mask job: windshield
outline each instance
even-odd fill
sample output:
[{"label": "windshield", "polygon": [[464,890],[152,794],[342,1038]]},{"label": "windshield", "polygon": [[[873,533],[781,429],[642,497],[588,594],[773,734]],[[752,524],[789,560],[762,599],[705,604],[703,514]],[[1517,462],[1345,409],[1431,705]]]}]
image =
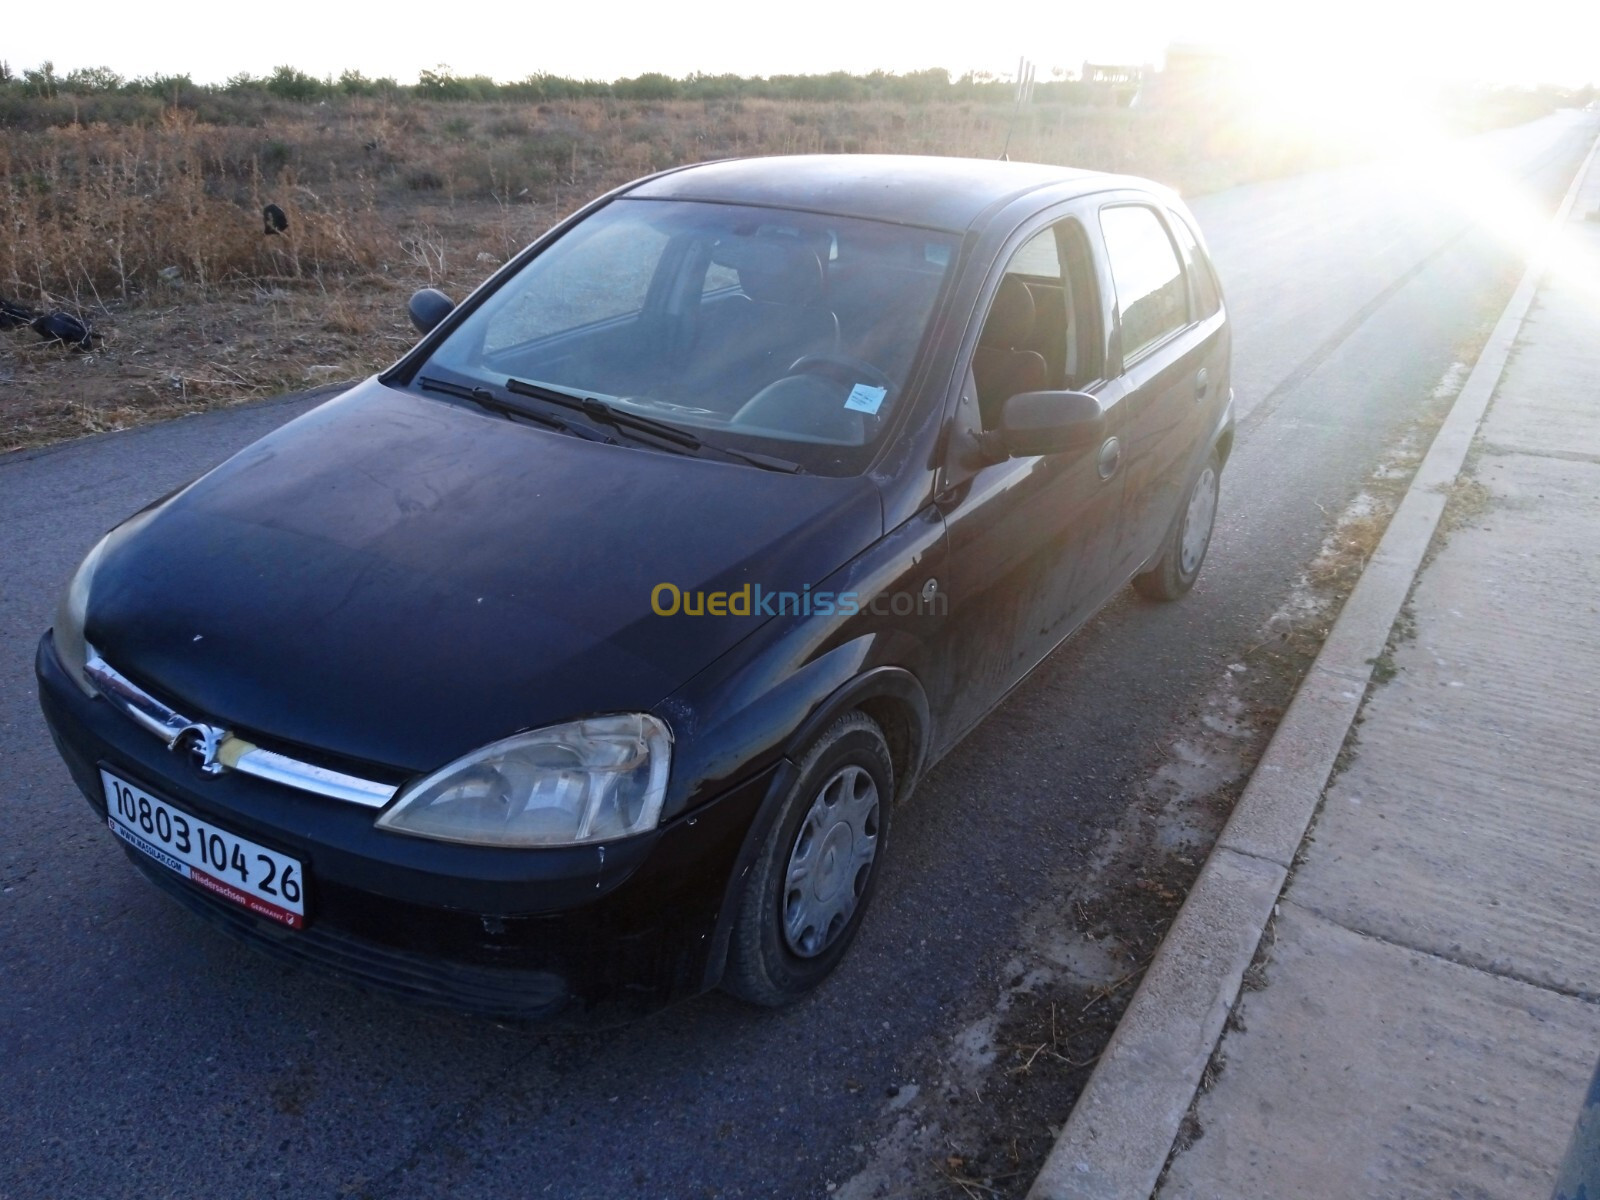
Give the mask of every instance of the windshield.
[{"label": "windshield", "polygon": [[899,398],[955,251],[954,235],[819,214],[696,202],[620,199],[599,210],[555,242],[472,312],[413,377],[446,375],[462,383],[502,387],[512,378],[586,396],[690,430],[707,442],[779,454],[826,474],[860,469]]}]

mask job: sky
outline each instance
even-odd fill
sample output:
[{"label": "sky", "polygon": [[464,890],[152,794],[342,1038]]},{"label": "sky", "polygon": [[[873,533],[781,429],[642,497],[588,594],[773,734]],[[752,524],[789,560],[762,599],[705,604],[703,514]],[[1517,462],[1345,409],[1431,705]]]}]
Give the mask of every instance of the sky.
[{"label": "sky", "polygon": [[515,80],[537,72],[608,80],[655,70],[678,76],[696,71],[758,75],[946,67],[956,76],[972,69],[1009,77],[1024,54],[1046,79],[1055,67],[1075,72],[1084,60],[1159,64],[1168,43],[1201,43],[1254,62],[1346,80],[1398,73],[1425,84],[1453,80],[1513,83],[1600,81],[1600,6],[1568,0],[1502,0],[1493,7],[1400,0],[1348,0],[1326,5],[1256,0],[1015,0],[1004,6],[980,3],[887,4],[870,0],[620,0],[509,4],[501,0],[448,4],[396,0],[383,6],[323,0],[260,0],[224,7],[213,0],[163,0],[155,6],[133,6],[125,0],[76,0],[69,21],[45,4],[20,4],[6,21],[0,56],[17,71],[51,60],[59,73],[102,64],[125,76],[190,73],[199,82],[219,82],[240,72],[263,76],[282,63],[322,76],[351,68],[412,83],[422,69],[447,65],[459,74]]}]

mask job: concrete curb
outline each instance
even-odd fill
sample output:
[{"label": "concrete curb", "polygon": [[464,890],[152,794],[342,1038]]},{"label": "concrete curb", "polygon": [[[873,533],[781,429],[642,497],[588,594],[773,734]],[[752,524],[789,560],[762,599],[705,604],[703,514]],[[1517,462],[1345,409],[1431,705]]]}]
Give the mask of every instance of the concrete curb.
[{"label": "concrete curb", "polygon": [[[1027,1200],[1147,1200],[1153,1191],[1208,1063],[1365,692],[1370,676],[1423,561],[1445,505],[1543,276],[1549,253],[1548,240],[1534,255],[1382,538],[1276,732],[1033,1185]],[[1550,225],[1550,238],[1565,224],[1600,145],[1592,143]]]}]

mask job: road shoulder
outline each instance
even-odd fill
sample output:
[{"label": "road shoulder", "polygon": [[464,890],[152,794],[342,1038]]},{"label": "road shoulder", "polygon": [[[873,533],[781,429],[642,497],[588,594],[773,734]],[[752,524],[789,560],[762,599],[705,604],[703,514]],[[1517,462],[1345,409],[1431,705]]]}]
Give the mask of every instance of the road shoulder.
[{"label": "road shoulder", "polygon": [[[1234,1003],[1243,973],[1275,907],[1277,888],[1239,887],[1227,867],[1235,858],[1253,860],[1266,874],[1286,873],[1295,865],[1301,842],[1361,702],[1362,695],[1424,557],[1485,408],[1516,342],[1544,269],[1542,260],[1530,268],[1428,454],[1379,548],[1257,770],[1228,827],[1106,1051],[1029,1196],[1034,1199],[1150,1196]],[[1279,1154],[1278,1141],[1209,1136],[1213,1129],[1232,1128],[1228,1116],[1265,1100],[1250,1088],[1250,1072],[1227,1072],[1199,1106],[1200,1124],[1208,1135],[1175,1161],[1165,1194],[1249,1196],[1247,1166]],[[1349,1187],[1373,1161],[1345,1142],[1369,1126],[1353,1119],[1340,1129],[1313,1118],[1313,1107],[1289,1105],[1281,1120],[1307,1120],[1300,1146],[1324,1146],[1330,1166],[1328,1190],[1293,1194],[1340,1196],[1364,1193],[1365,1185]],[[1594,1040],[1586,1039],[1572,1069],[1577,1091],[1552,1063],[1534,1073],[1549,1086],[1552,1104],[1564,1105],[1568,1126],[1582,1092]],[[1594,186],[1590,155],[1558,213],[1556,228],[1565,228],[1583,185],[1586,205]],[[1469,718],[1443,727],[1444,736],[1491,748],[1496,739]],[[1236,1170],[1190,1169],[1208,1145]],[[1246,1031],[1274,989],[1270,987],[1241,1007]],[[1276,1080],[1282,1057],[1267,1053],[1260,1087]],[[1378,734],[1375,702],[1362,727],[1363,748]],[[1375,1087],[1392,1089],[1396,1083],[1382,1074],[1385,1058],[1377,1055]],[[1228,1060],[1231,1045],[1252,1035],[1238,1030],[1222,1040],[1222,1060]],[[1508,375],[1500,407],[1505,409],[1521,374]],[[1596,523],[1600,487],[1590,493],[1586,519]],[[1358,1023],[1342,1035],[1360,1041],[1371,1031]],[[1365,862],[1363,848],[1351,843],[1344,852],[1355,861]],[[1330,1070],[1347,1070],[1350,1061],[1336,1057],[1323,1065]],[[1583,388],[1583,371],[1567,374],[1568,387]],[[1438,1084],[1424,1073],[1410,1078],[1421,1089]],[[1467,634],[1492,645],[1493,627]],[[1547,425],[1551,418],[1550,403],[1533,401]],[[1486,1066],[1481,1053],[1466,1056],[1479,1072]],[[1600,465],[1565,459],[1570,465],[1600,472]],[[1530,353],[1518,356],[1518,371],[1538,369],[1527,363]],[[1556,756],[1572,748],[1560,740],[1547,751]],[[1558,579],[1543,579],[1543,593],[1563,586]],[[1298,1020],[1316,1020],[1284,999]],[[1446,953],[1435,956],[1455,969],[1464,969]],[[1587,1000],[1557,992],[1557,996],[1585,1007]],[[1572,851],[1589,856],[1596,847],[1577,845]],[[1513,837],[1538,816],[1530,811],[1521,830],[1506,830]],[[1589,678],[1600,675],[1599,660],[1589,665]],[[1394,823],[1380,814],[1369,817],[1386,827]],[[1361,989],[1365,984],[1353,976],[1345,986]],[[1568,427],[1557,422],[1558,437],[1570,436]],[[1298,904],[1298,878],[1288,896]],[[1306,852],[1316,858],[1321,844],[1314,842]],[[1358,1172],[1354,1177],[1338,1174],[1343,1166]],[[1538,986],[1506,971],[1505,978]],[[1280,1187],[1258,1194],[1287,1195]],[[1565,1128],[1554,1138],[1558,1154]],[[1285,1137],[1282,1153],[1295,1154]],[[1525,1194],[1496,1188],[1490,1194]],[[1583,581],[1572,580],[1577,592],[1583,592]],[[1591,523],[1589,545],[1599,530]],[[1436,562],[1423,583],[1435,578]],[[1441,866],[1441,879],[1455,876]],[[1571,410],[1574,421],[1588,415]],[[1570,346],[1557,357],[1572,357]]]}]

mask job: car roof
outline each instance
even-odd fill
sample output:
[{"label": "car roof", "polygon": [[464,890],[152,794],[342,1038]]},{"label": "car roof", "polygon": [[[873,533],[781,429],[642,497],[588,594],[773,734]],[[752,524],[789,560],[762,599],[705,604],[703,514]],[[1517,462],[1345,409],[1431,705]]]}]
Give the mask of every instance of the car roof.
[{"label": "car roof", "polygon": [[[841,154],[731,159],[696,165],[650,177],[628,191],[627,195],[655,199],[696,200],[802,210],[958,231],[969,229],[986,211],[1033,191],[1054,185],[1073,184],[1084,194],[1121,186],[1153,187],[1146,181],[1081,169],[1043,164],[938,156]],[[1052,199],[1070,198],[1071,191],[1053,194]]]}]

